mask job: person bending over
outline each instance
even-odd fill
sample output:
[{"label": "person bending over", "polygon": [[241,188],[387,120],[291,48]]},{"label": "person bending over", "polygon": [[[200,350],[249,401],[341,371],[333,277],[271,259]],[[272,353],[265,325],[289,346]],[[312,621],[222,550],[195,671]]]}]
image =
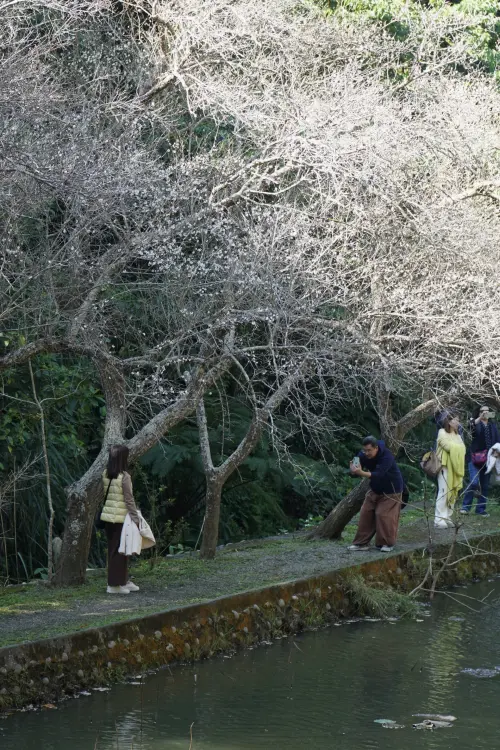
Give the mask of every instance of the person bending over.
[{"label": "person bending over", "polygon": [[360,512],[357,534],[352,544],[348,549],[354,551],[367,551],[371,540],[375,535],[375,544],[380,551],[389,552],[393,549],[397,536],[404,484],[402,475],[394,457],[383,442],[372,436],[368,436],[362,441],[363,449],[358,455],[359,462],[355,459],[350,466],[351,475],[369,479],[369,488]]}]

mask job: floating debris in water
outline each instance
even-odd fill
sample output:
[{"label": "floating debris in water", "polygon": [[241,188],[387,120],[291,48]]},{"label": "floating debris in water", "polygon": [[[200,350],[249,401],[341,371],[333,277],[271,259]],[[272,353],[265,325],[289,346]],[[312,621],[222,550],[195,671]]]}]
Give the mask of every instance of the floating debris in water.
[{"label": "floating debris in water", "polygon": [[377,719],[373,722],[379,724],[384,728],[391,729],[399,729],[404,728],[404,725],[397,724],[394,720],[388,719]]},{"label": "floating debris in water", "polygon": [[454,725],[450,722],[442,721],[435,721],[428,719],[426,719],[423,721],[412,725],[414,729],[421,730],[419,729],[428,730],[432,730],[442,728],[451,727]]},{"label": "floating debris in water", "polygon": [[403,725],[395,723],[390,723],[392,724],[383,724],[382,726],[383,728],[395,730],[396,729],[404,729],[405,727],[405,725]]},{"label": "floating debris in water", "polygon": [[456,721],[456,717],[451,715],[428,714],[426,713],[417,713],[412,715],[415,717],[434,720],[445,722],[451,722]]},{"label": "floating debris in water", "polygon": [[93,690],[99,692],[106,692],[110,691],[110,688],[108,687],[94,687]]},{"label": "floating debris in water", "polygon": [[500,675],[500,667],[494,667],[492,668],[466,668],[460,671],[461,673],[470,675],[477,678],[491,678]]},{"label": "floating debris in water", "polygon": [[464,622],[465,620],[466,619],[461,617],[455,616],[451,616],[447,619],[450,621],[459,622]]}]

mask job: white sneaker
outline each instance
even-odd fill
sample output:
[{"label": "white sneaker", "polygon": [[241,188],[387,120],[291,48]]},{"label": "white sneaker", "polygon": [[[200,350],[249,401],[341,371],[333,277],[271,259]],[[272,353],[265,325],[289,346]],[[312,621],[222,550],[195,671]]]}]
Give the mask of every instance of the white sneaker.
[{"label": "white sneaker", "polygon": [[353,544],[346,548],[350,551],[369,551],[370,549],[371,548],[367,545],[359,545]]},{"label": "white sneaker", "polygon": [[381,552],[389,552],[393,551],[394,547],[392,546],[384,545],[379,548]]},{"label": "white sneaker", "polygon": [[129,594],[130,590],[125,586],[109,586],[108,584],[107,589],[107,593],[110,594]]},{"label": "white sneaker", "polygon": [[130,592],[136,592],[140,590],[140,587],[139,587],[131,581],[128,581],[126,585],[125,586],[129,591]]}]

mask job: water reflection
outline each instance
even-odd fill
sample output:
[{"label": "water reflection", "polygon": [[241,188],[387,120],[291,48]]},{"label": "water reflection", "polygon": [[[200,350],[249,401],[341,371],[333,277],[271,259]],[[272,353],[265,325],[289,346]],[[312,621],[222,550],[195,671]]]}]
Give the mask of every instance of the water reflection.
[{"label": "water reflection", "polygon": [[444,701],[450,704],[454,701],[454,694],[458,684],[455,676],[459,673],[463,646],[461,638],[462,623],[443,617],[434,625],[434,636],[431,641],[425,660],[425,668],[428,672],[429,688],[428,705],[430,712],[438,713]]},{"label": "water reflection", "polygon": [[[414,750],[484,749],[496,746],[500,677],[480,680],[460,670],[500,665],[499,645],[495,630],[500,604],[500,584],[495,583],[495,592],[489,599],[490,605],[478,614],[460,609],[456,603],[443,598],[423,622],[362,622],[283,640],[272,645],[189,667],[168,669],[146,679],[142,685],[120,685],[108,693],[96,693],[65,704],[56,711],[14,715],[0,722],[0,746],[2,750],[139,750],[189,749],[190,727],[193,723],[193,750],[256,750],[332,748],[339,750]],[[453,727],[432,732],[411,730],[414,713],[452,714],[458,717]],[[389,730],[373,722],[380,717],[405,725],[405,729]],[[472,594],[479,598],[492,588],[491,583],[475,587]]]}]

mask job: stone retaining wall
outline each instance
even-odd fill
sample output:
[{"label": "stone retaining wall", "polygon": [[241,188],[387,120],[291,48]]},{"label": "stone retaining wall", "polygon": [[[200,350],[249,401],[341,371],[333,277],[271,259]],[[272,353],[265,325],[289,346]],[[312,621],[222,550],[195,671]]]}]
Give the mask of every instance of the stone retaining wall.
[{"label": "stone retaining wall", "polygon": [[[360,604],[352,585],[354,575],[374,587],[388,587],[401,592],[409,592],[422,580],[429,561],[429,551],[418,549],[315,577],[284,583],[111,625],[63,636],[0,649],[0,709],[52,702],[74,694],[83,689],[111,684],[132,673],[157,668],[175,662],[194,661],[325,624],[347,617],[369,615],[368,608]],[[500,534],[474,539],[475,554],[463,542],[456,549],[451,562],[440,578],[440,586],[482,578],[500,571]],[[435,571],[450,550],[448,545],[434,549],[433,555]]]}]

